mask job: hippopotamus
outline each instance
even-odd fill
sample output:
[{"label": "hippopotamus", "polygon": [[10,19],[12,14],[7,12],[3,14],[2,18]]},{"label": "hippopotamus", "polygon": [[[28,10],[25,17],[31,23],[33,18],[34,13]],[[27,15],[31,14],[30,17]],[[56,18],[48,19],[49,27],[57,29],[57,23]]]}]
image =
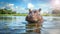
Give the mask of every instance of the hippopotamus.
[{"label": "hippopotamus", "polygon": [[37,9],[39,10],[33,10],[29,9],[29,12],[27,16],[26,17],[26,21],[30,23],[42,23],[43,21],[43,19],[41,15],[40,16],[41,8]]},{"label": "hippopotamus", "polygon": [[[30,27],[30,28],[33,28],[34,27],[34,28],[36,28],[36,29],[34,29],[33,31],[40,34],[40,30],[42,26],[42,23],[43,23],[43,17],[40,15],[40,12],[41,12],[41,8],[39,8],[38,10],[31,10],[30,8],[29,11],[28,15],[26,16],[26,20],[28,23],[29,26],[33,26],[33,27]],[[30,23],[31,25],[29,25]],[[33,25],[32,24],[33,24]],[[28,27],[29,28],[29,27]]]}]

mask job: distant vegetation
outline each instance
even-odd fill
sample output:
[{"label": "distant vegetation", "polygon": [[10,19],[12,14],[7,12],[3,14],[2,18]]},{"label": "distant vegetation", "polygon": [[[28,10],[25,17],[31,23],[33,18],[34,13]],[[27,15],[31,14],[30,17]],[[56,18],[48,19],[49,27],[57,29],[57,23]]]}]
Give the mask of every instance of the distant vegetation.
[{"label": "distant vegetation", "polygon": [[0,14],[16,14],[16,12],[11,10],[12,9],[7,10],[9,9],[0,9]]},{"label": "distant vegetation", "polygon": [[[26,16],[28,14],[26,13],[16,13],[16,11],[12,11],[11,9],[0,9],[0,16]],[[44,16],[50,16],[50,14],[41,14]]]},{"label": "distant vegetation", "polygon": [[[26,13],[15,13],[17,12],[10,9],[5,9],[7,8],[3,9],[0,9],[0,16],[26,16],[28,14]],[[54,10],[53,9],[52,14],[45,13],[41,15],[43,16],[60,16],[60,10]]]},{"label": "distant vegetation", "polygon": [[60,16],[60,9],[54,9],[52,12],[53,16]]},{"label": "distant vegetation", "polygon": [[17,13],[15,12],[17,11],[13,11],[10,9],[0,9],[0,16],[24,16],[28,15],[24,13],[25,14]]}]

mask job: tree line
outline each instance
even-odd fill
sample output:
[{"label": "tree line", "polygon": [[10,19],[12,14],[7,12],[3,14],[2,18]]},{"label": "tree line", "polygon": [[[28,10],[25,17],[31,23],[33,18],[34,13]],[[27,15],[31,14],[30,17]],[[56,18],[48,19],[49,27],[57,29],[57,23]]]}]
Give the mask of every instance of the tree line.
[{"label": "tree line", "polygon": [[16,14],[16,11],[12,11],[11,9],[0,9],[0,14]]}]

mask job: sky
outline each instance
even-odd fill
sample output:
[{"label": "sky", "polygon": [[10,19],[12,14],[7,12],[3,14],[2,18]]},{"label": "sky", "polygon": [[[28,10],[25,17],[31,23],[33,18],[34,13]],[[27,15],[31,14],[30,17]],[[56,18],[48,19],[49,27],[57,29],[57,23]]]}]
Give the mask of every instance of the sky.
[{"label": "sky", "polygon": [[[0,7],[1,9],[8,8],[9,10],[9,8],[17,12],[18,13],[28,13],[28,9],[27,11],[28,7],[30,9],[37,9],[41,8],[43,10],[40,12],[49,12],[50,11],[52,7],[56,7],[54,6],[58,4],[59,6],[58,2],[59,4],[59,0],[58,1],[56,0],[0,0]],[[56,3],[56,1],[57,1],[57,2]],[[54,4],[54,2],[55,2],[55,3]]]}]

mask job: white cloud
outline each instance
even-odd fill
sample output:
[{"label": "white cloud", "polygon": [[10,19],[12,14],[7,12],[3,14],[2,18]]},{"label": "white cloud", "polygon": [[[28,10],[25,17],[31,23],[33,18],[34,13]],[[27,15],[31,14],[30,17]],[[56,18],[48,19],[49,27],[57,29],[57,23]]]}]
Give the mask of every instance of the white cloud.
[{"label": "white cloud", "polygon": [[38,4],[39,7],[43,8],[48,7],[49,9],[50,5],[48,4]]},{"label": "white cloud", "polygon": [[6,5],[2,4],[4,5],[0,8],[2,9],[6,8],[7,9],[14,9],[14,4],[7,4],[9,3],[5,4]]},{"label": "white cloud", "polygon": [[14,9],[14,4],[7,4],[6,7],[12,9]]},{"label": "white cloud", "polygon": [[34,7],[35,6],[31,3],[27,3],[29,4],[27,5],[29,9],[33,9]]},{"label": "white cloud", "polygon": [[43,3],[45,4],[37,4],[37,7],[42,9],[41,14],[43,14],[45,12],[49,12],[51,8],[51,5],[47,3]]},{"label": "white cloud", "polygon": [[18,13],[27,13],[29,11],[24,8],[19,6],[14,6],[14,4],[6,4],[6,5],[1,7],[1,9],[7,8],[5,9],[12,9],[12,10],[17,12]]},{"label": "white cloud", "polygon": [[13,4],[7,4],[7,6],[11,7],[15,5]]},{"label": "white cloud", "polygon": [[29,13],[27,12],[29,11],[24,8],[19,6],[17,6],[13,9],[16,11],[18,12],[16,13]]}]

